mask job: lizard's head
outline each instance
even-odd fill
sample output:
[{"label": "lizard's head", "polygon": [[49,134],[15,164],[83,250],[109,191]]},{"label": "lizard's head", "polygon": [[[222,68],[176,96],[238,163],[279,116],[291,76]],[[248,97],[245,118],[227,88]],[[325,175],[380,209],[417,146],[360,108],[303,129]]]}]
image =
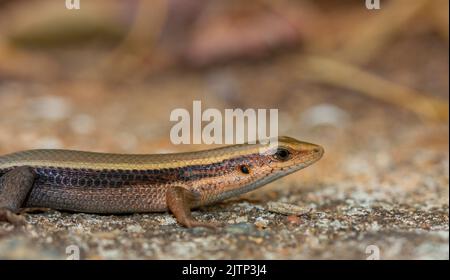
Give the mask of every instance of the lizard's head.
[{"label": "lizard's head", "polygon": [[256,144],[237,145],[236,150],[238,156],[234,155],[231,159],[222,163],[225,167],[223,173],[218,172],[220,178],[214,178],[214,184],[216,187],[213,192],[212,200],[219,200],[250,191],[284,176],[304,168],[312,164],[317,161],[322,157],[324,150],[321,146],[301,141],[288,137],[279,137],[277,142],[274,146],[274,141],[264,144],[260,143]]},{"label": "lizard's head", "polygon": [[273,172],[289,173],[306,167],[317,161],[323,156],[324,150],[321,146],[314,144],[300,141],[290,137],[284,136],[278,138],[278,145],[268,144],[261,148],[261,155],[266,161],[267,165],[271,168]]},{"label": "lizard's head", "polygon": [[[323,156],[324,150],[321,146],[314,144],[300,141],[290,137],[283,136],[278,138],[276,144],[272,141],[266,144],[257,144],[259,147],[259,151],[258,155],[254,154],[248,157],[248,162],[244,162],[243,166],[246,166],[249,172],[240,176],[245,181],[253,181],[256,183],[252,188],[258,187],[284,176],[304,168],[316,162]],[[250,175],[251,178],[244,179],[245,175]],[[241,173],[246,173],[241,171]]]}]

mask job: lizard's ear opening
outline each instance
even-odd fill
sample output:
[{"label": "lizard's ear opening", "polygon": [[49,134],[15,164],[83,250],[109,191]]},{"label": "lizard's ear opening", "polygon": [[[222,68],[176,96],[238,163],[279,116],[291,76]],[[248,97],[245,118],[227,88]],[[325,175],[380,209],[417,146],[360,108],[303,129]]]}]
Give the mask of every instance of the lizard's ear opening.
[{"label": "lizard's ear opening", "polygon": [[240,165],[239,168],[240,172],[244,174],[249,174],[250,172],[250,168],[246,165]]}]

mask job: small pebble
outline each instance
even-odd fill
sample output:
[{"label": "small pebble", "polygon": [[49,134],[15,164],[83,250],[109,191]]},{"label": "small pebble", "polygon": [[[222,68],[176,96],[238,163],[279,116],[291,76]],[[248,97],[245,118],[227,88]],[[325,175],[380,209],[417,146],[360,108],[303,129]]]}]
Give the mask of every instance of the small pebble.
[{"label": "small pebble", "polygon": [[291,216],[287,216],[286,220],[290,223],[295,225],[299,225],[301,223],[301,219],[297,216],[295,215],[289,215]]},{"label": "small pebble", "polygon": [[255,222],[256,223],[254,223],[257,228],[262,229],[263,229],[267,227],[269,223],[269,221],[261,217],[258,217]]},{"label": "small pebble", "polygon": [[297,215],[297,216],[309,213],[312,210],[309,208],[301,207],[296,205],[284,203],[276,202],[269,202],[267,205],[267,209],[268,211],[280,214],[287,215]]},{"label": "small pebble", "polygon": [[240,223],[236,224],[230,225],[226,227],[226,232],[234,234],[243,234],[250,233],[253,229],[254,231],[254,227],[252,224],[244,223]]}]

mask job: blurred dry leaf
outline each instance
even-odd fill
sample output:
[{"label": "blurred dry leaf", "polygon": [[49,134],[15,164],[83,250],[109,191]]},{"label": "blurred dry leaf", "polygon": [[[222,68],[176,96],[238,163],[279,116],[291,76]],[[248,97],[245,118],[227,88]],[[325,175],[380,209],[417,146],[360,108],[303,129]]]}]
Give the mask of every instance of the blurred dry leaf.
[{"label": "blurred dry leaf", "polygon": [[[208,10],[204,14],[196,23],[193,30],[188,44],[183,52],[183,59],[193,66],[202,66],[217,62],[227,61],[238,58],[255,58],[262,57],[272,51],[281,47],[287,47],[295,45],[301,40],[302,32],[302,24],[304,20],[304,12],[297,7],[293,9],[292,5],[287,5],[280,7],[275,11],[270,6],[264,5],[260,2],[256,1],[251,3],[232,2],[227,5],[218,5]],[[296,16],[291,15],[296,11]]]},{"label": "blurred dry leaf", "polygon": [[46,56],[41,54],[32,54],[11,47],[0,41],[0,78],[5,79],[27,79],[46,81],[54,80],[60,72],[60,67]]},{"label": "blurred dry leaf", "polygon": [[297,65],[301,65],[300,69],[297,69],[297,74],[299,78],[316,81],[352,90],[395,105],[406,109],[415,113],[419,116],[426,119],[436,121],[448,121],[449,108],[448,101],[442,100],[432,97],[428,94],[419,92],[391,81],[382,78],[351,64],[336,60],[323,57],[311,56],[301,56]]},{"label": "blurred dry leaf", "polygon": [[5,36],[12,44],[24,47],[37,47],[42,48],[68,46],[79,46],[93,41],[111,43],[119,40],[123,37],[126,30],[125,17],[123,7],[118,1],[107,1],[102,0],[93,2],[83,2],[83,9],[75,10],[70,10],[65,8],[64,4],[59,1],[26,1],[17,3],[2,11],[2,16],[0,19],[0,26],[2,26],[1,36]]},{"label": "blurred dry leaf", "polygon": [[338,58],[360,64],[365,64],[376,56],[382,48],[400,32],[405,28],[407,24],[411,24],[411,20],[417,16],[425,7],[427,0],[417,0],[413,1],[407,0],[398,0],[385,3],[383,3],[383,8],[376,11],[366,10],[367,15],[367,19],[353,28],[348,30],[348,35],[342,47],[335,54]]}]

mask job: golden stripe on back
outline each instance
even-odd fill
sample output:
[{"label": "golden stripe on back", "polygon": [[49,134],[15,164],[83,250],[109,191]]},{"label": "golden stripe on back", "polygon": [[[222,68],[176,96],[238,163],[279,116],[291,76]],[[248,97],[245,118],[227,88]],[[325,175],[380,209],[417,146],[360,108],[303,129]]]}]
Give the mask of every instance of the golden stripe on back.
[{"label": "golden stripe on back", "polygon": [[67,150],[29,150],[2,156],[0,156],[0,169],[3,169],[15,166],[46,166],[68,168],[80,168],[100,170],[100,169],[141,170],[171,168],[181,167],[191,165],[211,164],[223,161],[228,159],[245,155],[259,153],[262,145],[258,144],[243,144],[196,152],[165,154],[119,154],[101,153]]}]

